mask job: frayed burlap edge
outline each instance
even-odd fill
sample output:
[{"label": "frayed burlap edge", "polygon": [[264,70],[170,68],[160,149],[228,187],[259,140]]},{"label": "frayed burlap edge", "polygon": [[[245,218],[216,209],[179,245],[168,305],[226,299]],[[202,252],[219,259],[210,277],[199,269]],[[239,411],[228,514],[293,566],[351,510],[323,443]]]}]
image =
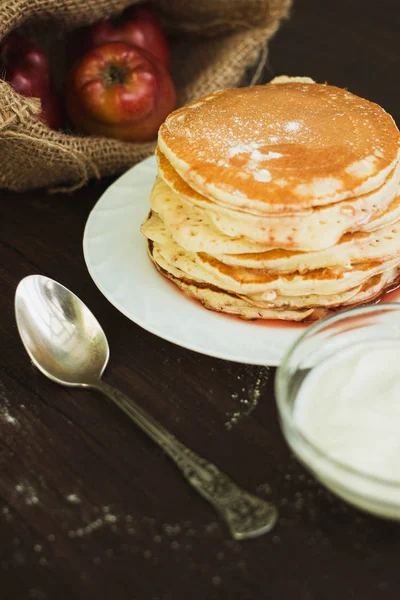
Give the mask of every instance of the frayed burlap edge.
[{"label": "frayed burlap edge", "polygon": [[[37,119],[41,104],[37,99],[25,98],[16,93],[8,84],[0,80],[0,159],[2,166],[0,177],[0,187],[15,191],[45,187],[51,191],[72,191],[84,185],[91,179],[122,172],[154,151],[154,143],[136,144],[105,138],[74,135],[51,130]],[[291,0],[253,0],[259,10],[256,16],[245,21],[252,0],[213,0],[214,11],[208,3],[207,20],[197,23],[196,36],[189,33],[191,26],[194,32],[196,12],[187,8],[194,5],[184,0],[172,0],[167,4],[181,14],[185,9],[190,17],[181,21],[178,28],[186,32],[177,43],[173,72],[177,88],[179,105],[216,90],[243,84],[243,75],[251,66],[255,67],[250,83],[256,83],[267,58],[267,43],[278,27],[281,18],[287,16]],[[26,19],[20,13],[29,6],[27,12],[33,20],[50,14],[67,29],[119,12],[127,5],[134,3],[130,0],[87,0],[83,9],[79,0],[68,0],[61,5],[51,0],[9,0],[0,5],[0,32],[8,31]],[[229,20],[224,22],[218,15],[229,3],[236,5],[237,11],[232,13]],[[157,0],[165,18],[169,11],[164,0]],[[7,7],[13,9],[4,20],[4,12]],[[95,4],[95,15],[89,8]],[[81,10],[80,17],[76,17],[76,10]],[[199,34],[206,30],[207,37]],[[216,18],[209,20],[215,12]],[[180,49],[181,39],[184,49]]]}]

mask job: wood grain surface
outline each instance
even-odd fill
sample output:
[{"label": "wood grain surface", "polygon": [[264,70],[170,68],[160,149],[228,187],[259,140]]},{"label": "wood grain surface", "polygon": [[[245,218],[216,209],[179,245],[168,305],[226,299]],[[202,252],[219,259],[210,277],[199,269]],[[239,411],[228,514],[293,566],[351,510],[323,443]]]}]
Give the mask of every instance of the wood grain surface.
[{"label": "wood grain surface", "polygon": [[[364,515],[331,496],[300,467],[287,448],[278,424],[273,389],[274,369],[238,365],[193,353],[154,337],[118,313],[97,290],[86,269],[81,249],[83,229],[89,212],[110,180],[91,184],[76,194],[51,196],[43,192],[15,195],[1,191],[0,248],[0,600],[236,600],[397,600],[400,596],[400,526]],[[166,457],[103,397],[90,392],[62,388],[48,381],[30,363],[17,334],[13,309],[14,292],[20,278],[32,273],[45,273],[74,290],[89,306],[105,328],[111,347],[111,359],[105,378],[133,396],[186,444],[215,462],[247,489],[274,500],[280,509],[280,522],[271,535],[241,543],[232,541],[211,507],[192,491]],[[381,104],[400,121],[399,0],[364,1],[360,0],[296,0],[290,19],[271,42],[265,81],[278,74],[304,75],[338,85]]]}]

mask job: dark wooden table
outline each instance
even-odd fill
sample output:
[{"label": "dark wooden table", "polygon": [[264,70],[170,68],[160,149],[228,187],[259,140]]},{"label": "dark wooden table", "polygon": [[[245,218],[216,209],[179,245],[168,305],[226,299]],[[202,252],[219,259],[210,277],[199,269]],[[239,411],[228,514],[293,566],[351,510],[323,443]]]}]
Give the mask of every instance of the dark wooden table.
[{"label": "dark wooden table", "polygon": [[[286,600],[397,600],[400,596],[400,526],[364,515],[332,497],[299,466],[290,453],[279,429],[273,392],[274,370],[235,364],[199,355],[162,341],[133,324],[109,304],[94,285],[85,268],[81,247],[85,218],[109,182],[94,183],[72,196],[49,196],[41,192],[18,195],[1,192],[0,275],[1,286],[0,423],[0,600],[103,600],[207,600],[219,599]],[[278,503],[281,517],[273,533],[257,540],[240,543],[232,541],[211,508],[186,485],[170,461],[115,408],[95,393],[61,388],[45,379],[29,362],[16,331],[13,309],[14,290],[21,277],[37,272],[49,275],[71,288],[90,306],[106,329],[113,355],[105,378],[133,396],[189,446],[216,462],[244,486]],[[344,87],[381,104],[399,120],[400,93],[399,20],[398,0],[367,1],[363,0],[298,0],[290,19],[271,43],[267,79],[276,74],[306,75]]]}]

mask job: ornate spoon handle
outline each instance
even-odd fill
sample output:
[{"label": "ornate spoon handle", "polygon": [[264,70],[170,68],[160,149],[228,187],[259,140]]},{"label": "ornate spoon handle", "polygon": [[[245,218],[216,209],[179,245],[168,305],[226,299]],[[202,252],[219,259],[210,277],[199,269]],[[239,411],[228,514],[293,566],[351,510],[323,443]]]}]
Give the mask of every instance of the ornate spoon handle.
[{"label": "ornate spoon handle", "polygon": [[176,464],[193,488],[213,505],[227,524],[232,535],[235,539],[240,540],[259,536],[271,530],[277,521],[277,511],[274,505],[247,492],[238,486],[214,465],[187,448],[151,416],[131,399],[119,390],[100,380],[91,386],[105,395],[127,414],[135,424],[139,426],[151,439],[161,447]]}]

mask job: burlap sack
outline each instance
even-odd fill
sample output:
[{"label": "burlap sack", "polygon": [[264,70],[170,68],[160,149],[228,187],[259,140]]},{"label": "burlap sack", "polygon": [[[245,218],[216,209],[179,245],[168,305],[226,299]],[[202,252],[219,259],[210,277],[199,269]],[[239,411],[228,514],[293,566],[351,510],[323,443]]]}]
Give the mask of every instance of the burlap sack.
[{"label": "burlap sack", "polygon": [[[214,90],[240,85],[247,70],[253,67],[253,82],[266,58],[267,42],[277,29],[281,18],[287,15],[291,0],[155,0],[153,3],[172,38],[172,74],[178,90],[178,103],[181,104]],[[21,97],[5,82],[0,79],[0,187],[18,191],[42,187],[70,191],[84,185],[90,178],[119,173],[150,154],[154,148],[154,143],[127,143],[107,138],[83,136],[52,131],[34,116],[40,111],[39,100]],[[0,4],[0,39],[17,27],[27,27],[38,39],[48,41],[58,38],[60,48],[68,31],[119,13],[128,5],[135,4],[135,0],[3,0]]]}]

